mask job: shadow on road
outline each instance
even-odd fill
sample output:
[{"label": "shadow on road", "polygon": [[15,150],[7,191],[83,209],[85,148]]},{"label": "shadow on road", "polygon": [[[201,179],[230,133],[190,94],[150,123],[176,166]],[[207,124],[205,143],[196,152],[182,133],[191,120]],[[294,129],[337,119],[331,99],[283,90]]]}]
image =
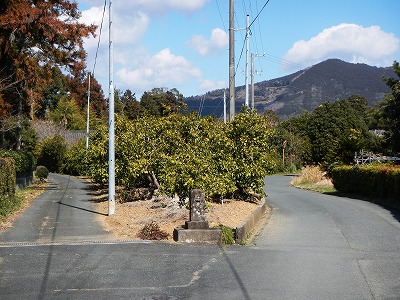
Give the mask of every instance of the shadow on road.
[{"label": "shadow on road", "polygon": [[78,209],[84,211],[92,213],[101,215],[108,216],[108,214],[103,213],[87,209],[72,205],[63,203],[61,202],[57,202],[61,205],[63,205],[69,207]]},{"label": "shadow on road", "polygon": [[400,222],[400,208],[391,206],[384,204],[385,200],[386,199],[380,199],[370,198],[366,196],[353,194],[349,194],[337,192],[325,192],[324,194],[338,197],[342,197],[359,200],[368,202],[373,203],[389,211],[396,220]]},{"label": "shadow on road", "polygon": [[229,266],[242,292],[243,298],[241,297],[239,298],[247,300],[251,300],[251,298],[240,276],[234,265],[227,254],[226,253],[223,247],[224,246],[220,246],[221,251],[225,260]]}]

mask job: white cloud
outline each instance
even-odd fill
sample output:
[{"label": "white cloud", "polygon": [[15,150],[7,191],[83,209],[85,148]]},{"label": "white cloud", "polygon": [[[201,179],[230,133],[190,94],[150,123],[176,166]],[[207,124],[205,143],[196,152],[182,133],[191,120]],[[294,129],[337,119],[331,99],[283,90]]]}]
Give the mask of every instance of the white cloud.
[{"label": "white cloud", "polygon": [[[210,1],[210,0],[148,0],[125,0],[113,2],[113,7],[117,14],[129,14],[134,11],[141,10],[147,14],[158,13],[164,14],[173,11],[179,11],[187,13],[190,13],[202,7],[206,3]],[[95,6],[99,4],[99,0],[81,0],[80,3],[89,6]]]},{"label": "white cloud", "polygon": [[229,40],[227,33],[223,30],[219,28],[212,29],[211,38],[208,40],[202,35],[196,35],[190,40],[189,44],[199,55],[206,56],[210,54],[213,54],[226,49],[228,44]]},{"label": "white cloud", "polygon": [[[178,87],[183,84],[188,85],[196,83],[201,76],[201,71],[184,57],[174,54],[165,46],[158,45],[162,50],[154,50],[159,52],[154,55],[150,54],[143,42],[143,38],[149,29],[149,25],[152,19],[157,18],[170,12],[191,13],[199,9],[211,0],[126,0],[114,2],[113,10],[114,30],[114,83],[120,88],[128,88],[135,90],[137,94],[155,87]],[[89,71],[94,67],[95,52],[97,48],[100,26],[104,8],[98,0],[80,0],[79,4],[86,8],[82,13],[81,22],[88,24],[94,24],[98,26],[96,39],[92,37],[84,40],[84,48],[88,52],[87,67]],[[97,57],[95,75],[106,92],[108,85],[108,62],[109,8],[107,4],[104,18],[99,51]]]},{"label": "white cloud", "polygon": [[193,79],[201,76],[201,71],[193,66],[191,63],[182,56],[175,55],[171,53],[170,49],[166,48],[152,56],[142,60],[141,64],[136,69],[130,69],[125,67],[116,72],[118,78],[117,81],[139,86],[144,91],[156,87],[177,87]]},{"label": "white cloud", "polygon": [[337,58],[354,63],[365,63],[376,66],[390,66],[395,59],[396,54],[400,49],[400,39],[390,33],[385,32],[378,26],[364,27],[354,24],[342,24],[325,29],[314,37],[307,41],[301,40],[294,43],[291,49],[285,54],[284,59],[287,61],[300,64],[306,67],[330,58]]},{"label": "white cloud", "polygon": [[227,87],[227,83],[224,81],[223,80],[219,81],[215,81],[206,79],[207,80],[201,80],[199,86],[200,90],[204,91],[208,91],[225,88]]},{"label": "white cloud", "polygon": [[[114,37],[115,45],[125,45],[138,43],[147,30],[149,22],[149,17],[141,11],[136,11],[138,12],[128,15],[124,15],[120,16],[114,20]],[[96,38],[89,38],[85,40],[85,48],[88,50],[97,46],[103,12],[103,7],[91,7],[91,8],[82,12],[81,22],[89,25],[93,24],[98,26],[96,33]],[[109,17],[108,10],[107,8],[104,17],[101,38],[101,44],[104,45],[108,43],[109,27]]]}]

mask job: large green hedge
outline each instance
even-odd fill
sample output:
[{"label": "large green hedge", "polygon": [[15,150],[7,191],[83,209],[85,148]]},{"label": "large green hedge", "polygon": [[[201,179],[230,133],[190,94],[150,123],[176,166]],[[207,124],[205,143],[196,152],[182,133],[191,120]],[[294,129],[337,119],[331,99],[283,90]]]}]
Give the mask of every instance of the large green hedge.
[{"label": "large green hedge", "polygon": [[331,174],[335,188],[340,192],[366,196],[378,202],[391,205],[400,206],[400,166],[376,165],[361,166],[357,165],[355,166],[339,166],[332,169]]},{"label": "large green hedge", "polygon": [[15,199],[16,179],[16,172],[15,163],[14,159],[10,158],[0,158],[0,218],[5,217],[12,208],[14,204]]},{"label": "large green hedge", "polygon": [[36,162],[34,156],[31,152],[20,151],[4,150],[0,150],[0,158],[12,158],[15,162],[15,169],[16,173],[30,173],[34,170]]},{"label": "large green hedge", "polygon": [[[208,197],[220,197],[236,191],[262,193],[263,180],[266,175],[277,171],[280,166],[280,157],[271,143],[275,138],[276,131],[265,118],[254,113],[237,114],[233,122],[226,124],[211,117],[201,118],[195,114],[186,115],[174,114],[162,118],[148,117],[132,121],[120,118],[116,119],[115,144],[116,161],[115,171],[117,184],[131,187],[146,186],[152,186],[171,196],[176,194],[182,198],[187,197],[191,189],[196,188],[205,190]],[[70,149],[66,156],[67,160],[64,170],[73,173],[87,173],[100,183],[106,185],[108,181],[108,127],[103,127],[91,136],[89,149],[86,153],[81,146]]]}]

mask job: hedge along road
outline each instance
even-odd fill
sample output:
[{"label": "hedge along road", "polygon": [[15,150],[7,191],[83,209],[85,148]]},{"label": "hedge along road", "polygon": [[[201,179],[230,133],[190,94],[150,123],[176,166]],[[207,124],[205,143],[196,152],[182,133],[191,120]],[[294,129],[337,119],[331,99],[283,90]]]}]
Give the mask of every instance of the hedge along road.
[{"label": "hedge along road", "polygon": [[[88,236],[84,234],[84,238],[62,233],[61,228],[50,234],[51,240],[64,242],[44,244],[14,244],[2,234],[0,246],[0,299],[84,299],[88,298],[109,299],[361,299],[400,299],[400,231],[399,214],[370,203],[352,199],[317,194],[289,187],[291,176],[274,176],[266,178],[268,201],[274,209],[264,229],[250,246],[187,245],[155,242],[113,242],[106,239],[107,234],[87,226],[82,232],[94,231],[93,241],[98,239],[103,241],[79,243],[79,240],[87,240]],[[67,186],[75,190],[75,196],[81,199],[87,191],[80,189],[74,179],[57,175],[54,179],[61,181],[43,195],[53,194],[41,208],[50,207],[60,200],[62,193],[72,196]],[[54,226],[68,226],[61,214],[74,214],[67,210],[52,213],[53,217],[59,213],[58,221]],[[37,236],[27,236],[18,240],[41,241],[34,229],[25,228]],[[72,198],[64,196],[62,208],[83,207],[66,201]],[[42,222],[30,220],[25,226],[35,227]],[[74,209],[89,213],[93,208]],[[87,219],[95,213],[81,215]],[[44,201],[42,197],[36,201]]]}]

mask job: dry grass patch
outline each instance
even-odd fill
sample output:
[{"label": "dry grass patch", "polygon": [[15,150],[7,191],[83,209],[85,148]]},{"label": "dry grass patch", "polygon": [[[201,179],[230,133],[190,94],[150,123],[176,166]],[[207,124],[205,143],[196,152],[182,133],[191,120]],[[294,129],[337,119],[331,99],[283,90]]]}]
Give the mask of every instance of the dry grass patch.
[{"label": "dry grass patch", "polygon": [[302,172],[300,176],[296,177],[292,180],[291,184],[296,187],[314,191],[322,193],[330,193],[337,192],[333,185],[331,179],[326,177],[326,172],[322,171],[319,166],[307,166],[302,169]]}]

